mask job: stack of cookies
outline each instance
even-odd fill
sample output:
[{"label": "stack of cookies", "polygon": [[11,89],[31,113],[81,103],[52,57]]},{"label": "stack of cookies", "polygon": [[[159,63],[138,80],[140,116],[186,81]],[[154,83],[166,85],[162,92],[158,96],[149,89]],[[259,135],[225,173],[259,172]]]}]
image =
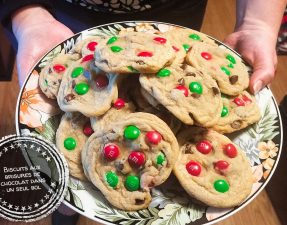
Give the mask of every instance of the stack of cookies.
[{"label": "stack of cookies", "polygon": [[190,196],[209,206],[220,207],[230,207],[238,205],[244,201],[251,191],[253,181],[251,169],[248,160],[242,150],[223,134],[240,130],[260,120],[260,112],[254,97],[246,91],[249,81],[249,75],[246,67],[238,56],[228,49],[220,47],[206,35],[190,29],[177,28],[169,32],[154,34],[138,32],[127,32],[111,37],[93,37],[80,41],[69,54],[60,54],[49,62],[41,72],[39,82],[40,87],[47,97],[57,99],[60,109],[65,112],[57,131],[56,144],[68,161],[71,176],[84,181],[92,182],[113,206],[126,210],[136,210],[147,208],[152,199],[151,189],[161,184],[173,173]]}]

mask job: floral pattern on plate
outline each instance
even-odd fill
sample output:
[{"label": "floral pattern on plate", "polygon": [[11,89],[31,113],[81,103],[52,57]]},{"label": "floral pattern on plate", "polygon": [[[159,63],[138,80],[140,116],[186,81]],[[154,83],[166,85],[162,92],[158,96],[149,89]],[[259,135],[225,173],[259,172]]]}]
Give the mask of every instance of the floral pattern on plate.
[{"label": "floral pattern on plate", "polygon": [[[190,198],[180,186],[173,175],[162,185],[152,190],[153,199],[148,209],[132,212],[122,211],[111,206],[105,199],[99,190],[89,183],[70,178],[68,191],[65,198],[66,202],[69,206],[85,216],[96,221],[106,224],[151,225],[157,225],[208,224],[214,223],[233,214],[244,207],[261,192],[268,182],[272,175],[278,163],[280,155],[282,143],[282,126],[278,109],[276,102],[270,90],[267,87],[255,96],[261,111],[262,117],[259,122],[241,131],[228,135],[229,137],[244,150],[251,164],[254,177],[254,182],[252,192],[248,198],[240,206],[230,209],[220,209],[199,205],[194,199]],[[27,79],[19,97],[17,108],[16,124],[18,133],[39,135],[49,140],[54,144],[56,130],[59,124],[61,113],[55,101],[47,99],[41,92],[38,86],[39,73],[42,67],[50,60],[63,50],[67,53],[72,51],[73,46],[79,41],[88,37],[95,36],[112,36],[122,32],[134,31],[155,33],[158,32],[165,32],[175,28],[175,25],[161,23],[141,22],[124,22],[104,25],[86,30],[76,35],[57,46],[52,50],[35,66],[34,70]],[[218,44],[226,48],[221,42],[217,41]]]}]

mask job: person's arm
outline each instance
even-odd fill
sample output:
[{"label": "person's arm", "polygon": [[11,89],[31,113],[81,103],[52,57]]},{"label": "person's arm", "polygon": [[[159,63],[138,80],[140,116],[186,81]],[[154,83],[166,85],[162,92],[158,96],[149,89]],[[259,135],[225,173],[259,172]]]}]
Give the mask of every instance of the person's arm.
[{"label": "person's arm", "polygon": [[47,10],[39,5],[30,5],[17,10],[11,17],[12,19],[12,24],[13,32],[17,40],[18,44],[17,57],[16,56],[17,63],[17,67],[19,78],[20,85],[22,85],[26,77],[31,69],[35,64],[45,53],[53,48],[57,44],[68,38],[73,35],[72,31],[64,25],[56,20]]},{"label": "person's arm", "polygon": [[287,1],[285,0],[270,0],[266,1],[260,0],[237,0],[237,19],[234,33],[230,34],[225,40],[227,44],[238,51],[242,55],[245,60],[253,66],[253,74],[250,81],[250,88],[251,92],[256,93],[271,82],[274,77],[277,63],[277,57],[275,47],[279,29],[285,7],[286,7]]}]

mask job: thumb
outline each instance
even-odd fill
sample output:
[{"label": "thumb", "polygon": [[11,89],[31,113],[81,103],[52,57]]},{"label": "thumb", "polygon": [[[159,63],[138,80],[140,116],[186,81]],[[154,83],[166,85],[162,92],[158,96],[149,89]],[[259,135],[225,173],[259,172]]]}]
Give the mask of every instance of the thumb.
[{"label": "thumb", "polygon": [[[254,95],[271,82],[275,75],[275,67],[273,61],[274,60],[270,58],[272,57],[267,57],[257,56],[259,57],[255,57],[255,60],[253,64],[253,73],[250,79],[249,89]],[[265,56],[267,55],[263,54],[261,55]]]},{"label": "thumb", "polygon": [[223,41],[223,43],[229,46],[230,48],[235,49],[237,48],[238,37],[237,36],[234,32],[233,34],[228,35]]}]

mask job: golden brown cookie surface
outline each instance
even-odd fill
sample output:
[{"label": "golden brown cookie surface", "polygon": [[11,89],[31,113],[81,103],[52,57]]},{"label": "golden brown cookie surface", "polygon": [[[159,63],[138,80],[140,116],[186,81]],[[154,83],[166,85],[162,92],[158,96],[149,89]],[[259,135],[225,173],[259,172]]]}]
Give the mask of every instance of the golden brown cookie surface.
[{"label": "golden brown cookie surface", "polygon": [[180,148],[180,156],[174,167],[174,172],[183,187],[188,193],[191,196],[210,206],[224,208],[237,206],[247,198],[251,191],[253,180],[251,168],[248,160],[243,151],[226,137],[214,131],[202,128],[192,127],[181,132],[178,137]]}]

